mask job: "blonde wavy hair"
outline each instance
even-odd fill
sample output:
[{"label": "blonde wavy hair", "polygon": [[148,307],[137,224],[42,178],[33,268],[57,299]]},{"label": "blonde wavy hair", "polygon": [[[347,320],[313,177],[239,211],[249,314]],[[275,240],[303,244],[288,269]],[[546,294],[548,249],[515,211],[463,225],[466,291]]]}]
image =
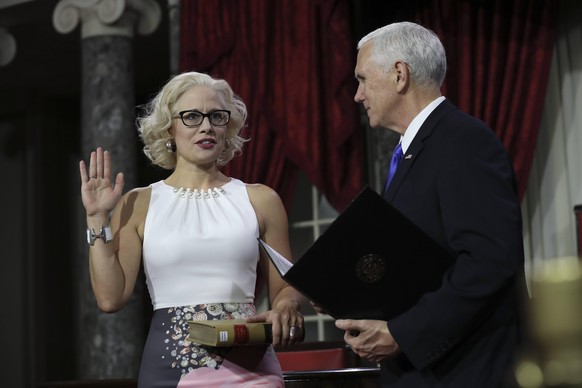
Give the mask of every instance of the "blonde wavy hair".
[{"label": "blonde wavy hair", "polygon": [[212,77],[204,73],[192,72],[186,72],[173,77],[150,102],[144,105],[142,113],[137,119],[137,127],[140,139],[144,142],[143,151],[153,164],[168,170],[174,169],[176,165],[176,153],[169,152],[166,144],[172,137],[168,131],[172,124],[172,120],[177,114],[174,110],[175,104],[184,93],[195,86],[207,86],[216,91],[226,102],[226,109],[231,111],[230,119],[227,128],[226,138],[228,146],[217,161],[218,166],[226,165],[233,157],[241,154],[243,144],[249,139],[241,138],[240,133],[245,124],[247,116],[246,104],[233,92],[230,86],[225,80]]}]

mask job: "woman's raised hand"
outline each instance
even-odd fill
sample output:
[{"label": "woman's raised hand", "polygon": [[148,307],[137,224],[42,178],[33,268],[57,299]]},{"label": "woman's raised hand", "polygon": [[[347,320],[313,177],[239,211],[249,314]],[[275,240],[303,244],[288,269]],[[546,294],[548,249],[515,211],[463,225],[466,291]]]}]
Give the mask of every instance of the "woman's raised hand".
[{"label": "woman's raised hand", "polygon": [[119,201],[122,195],[124,183],[123,173],[117,173],[114,185],[111,179],[111,160],[110,153],[98,147],[96,151],[91,152],[88,171],[84,161],[80,161],[81,193],[82,201],[87,213],[88,217],[98,214],[109,214],[115,207]]}]

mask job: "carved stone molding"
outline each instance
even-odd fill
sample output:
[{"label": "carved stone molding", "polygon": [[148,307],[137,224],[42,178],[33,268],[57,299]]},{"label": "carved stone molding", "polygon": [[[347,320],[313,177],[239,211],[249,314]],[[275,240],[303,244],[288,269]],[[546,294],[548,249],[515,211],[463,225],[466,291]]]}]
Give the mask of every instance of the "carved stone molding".
[{"label": "carved stone molding", "polygon": [[15,39],[8,31],[1,27],[0,28],[0,67],[5,66],[11,62],[14,58],[16,53],[16,43]]},{"label": "carved stone molding", "polygon": [[160,25],[161,15],[161,10],[157,2],[153,0],[60,0],[53,13],[53,23],[57,31],[64,34],[73,30],[81,23],[81,37],[86,38],[94,36],[115,35],[133,37],[135,29],[140,34],[144,35],[152,33]]}]

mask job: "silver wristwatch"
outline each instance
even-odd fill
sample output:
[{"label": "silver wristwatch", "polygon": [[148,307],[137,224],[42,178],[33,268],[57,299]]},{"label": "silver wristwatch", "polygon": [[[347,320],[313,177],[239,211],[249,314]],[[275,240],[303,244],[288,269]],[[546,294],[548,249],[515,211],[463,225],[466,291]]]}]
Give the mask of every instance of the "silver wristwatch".
[{"label": "silver wristwatch", "polygon": [[100,239],[105,243],[109,243],[112,239],[112,232],[110,227],[108,226],[102,226],[99,234],[96,234],[93,228],[87,228],[87,241],[90,246],[93,246],[96,239]]}]

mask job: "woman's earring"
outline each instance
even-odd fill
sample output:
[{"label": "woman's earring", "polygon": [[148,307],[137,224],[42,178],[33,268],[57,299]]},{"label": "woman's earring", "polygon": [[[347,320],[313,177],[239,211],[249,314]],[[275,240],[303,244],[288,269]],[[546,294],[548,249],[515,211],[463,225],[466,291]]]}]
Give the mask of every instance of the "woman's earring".
[{"label": "woman's earring", "polygon": [[166,144],[166,145],[168,152],[173,153],[177,152],[176,151],[176,145],[173,139],[169,139]]}]

